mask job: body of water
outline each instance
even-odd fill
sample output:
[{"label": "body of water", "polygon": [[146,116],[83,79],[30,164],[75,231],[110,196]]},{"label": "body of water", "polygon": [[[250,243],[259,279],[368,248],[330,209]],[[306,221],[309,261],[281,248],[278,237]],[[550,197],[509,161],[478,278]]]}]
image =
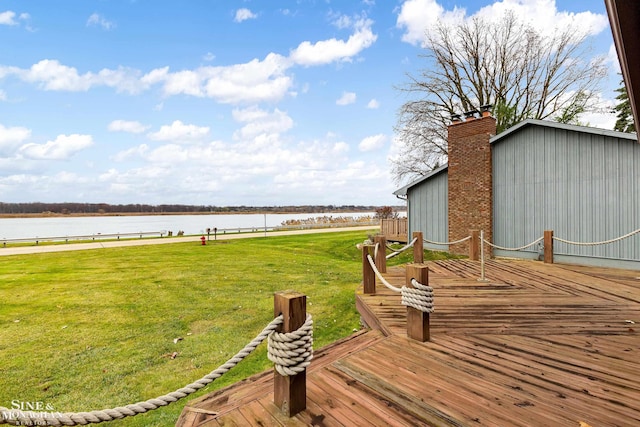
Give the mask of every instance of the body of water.
[{"label": "body of water", "polygon": [[241,214],[181,215],[118,216],[74,217],[14,218],[0,218],[0,239],[39,238],[106,234],[150,232],[165,232],[172,231],[174,236],[181,230],[187,235],[205,234],[207,228],[227,229],[248,228],[264,229],[279,226],[286,220],[301,220],[312,218],[328,216],[333,217],[350,217],[357,218],[365,216],[373,216],[375,212],[359,212],[357,213],[260,214]]}]

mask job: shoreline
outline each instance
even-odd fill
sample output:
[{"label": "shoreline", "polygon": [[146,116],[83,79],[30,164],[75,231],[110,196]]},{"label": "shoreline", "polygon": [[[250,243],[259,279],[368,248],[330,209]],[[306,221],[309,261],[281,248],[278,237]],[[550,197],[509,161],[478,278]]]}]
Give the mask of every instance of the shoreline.
[{"label": "shoreline", "polygon": [[[127,247],[160,244],[183,243],[192,243],[196,246],[202,246],[201,239],[197,234],[188,236],[156,238],[154,239],[132,239],[103,241],[50,245],[0,247],[0,257],[4,256],[60,252],[83,250],[104,249],[118,247]],[[216,241],[221,241],[252,238],[264,238],[291,235],[330,233],[352,231],[356,231],[379,230],[379,226],[364,225],[366,226],[341,227],[295,230],[272,231],[265,234],[263,231],[258,232],[217,235],[214,240],[209,239],[208,244],[215,244]]]},{"label": "shoreline", "polygon": [[372,212],[368,210],[355,210],[333,211],[311,212],[304,212],[284,210],[283,211],[277,210],[266,210],[262,211],[247,211],[203,212],[120,212],[98,213],[71,213],[67,214],[51,212],[45,213],[0,213],[0,218],[44,218],[67,217],[109,217],[132,216],[165,216],[188,215],[254,215],[276,214],[280,215],[291,214],[317,214],[336,215],[348,213],[359,213]]}]

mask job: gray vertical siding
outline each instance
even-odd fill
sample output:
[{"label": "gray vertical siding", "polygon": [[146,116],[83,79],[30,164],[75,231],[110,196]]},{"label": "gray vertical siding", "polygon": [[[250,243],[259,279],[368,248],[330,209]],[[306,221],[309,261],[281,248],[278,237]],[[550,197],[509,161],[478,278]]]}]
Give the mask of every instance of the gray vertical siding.
[{"label": "gray vertical siding", "polygon": [[[618,237],[640,228],[640,144],[614,132],[584,132],[575,127],[561,126],[529,125],[495,141],[493,146],[494,226],[493,235],[495,244],[507,247],[519,247],[540,237],[545,229],[554,230],[555,236],[568,240],[582,242],[602,241]],[[640,233],[619,242],[596,246],[578,246],[555,242],[555,254],[564,255],[640,261]],[[537,256],[537,249],[533,248],[520,255],[527,257]],[[512,252],[496,251],[497,255],[519,256]]]},{"label": "gray vertical siding", "polygon": [[[425,239],[440,242],[446,242],[448,238],[448,178],[447,171],[444,170],[420,184],[410,188],[407,194],[408,198],[409,240],[414,231],[421,231]],[[448,249],[448,246],[434,245],[425,243],[425,247],[432,249]]]}]

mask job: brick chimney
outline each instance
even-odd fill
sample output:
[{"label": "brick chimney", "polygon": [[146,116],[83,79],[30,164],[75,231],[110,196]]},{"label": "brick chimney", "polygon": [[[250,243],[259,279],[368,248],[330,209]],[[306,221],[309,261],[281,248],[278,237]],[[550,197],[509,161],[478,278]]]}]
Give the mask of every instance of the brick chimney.
[{"label": "brick chimney", "polygon": [[[448,128],[448,201],[449,241],[456,241],[469,235],[469,231],[473,229],[484,231],[484,236],[486,240],[492,241],[492,226],[493,222],[492,201],[492,158],[491,154],[490,137],[496,134],[496,119],[490,115],[490,106],[483,106],[481,115],[477,110],[464,113],[465,119],[460,121],[459,116],[453,117],[453,121]],[[468,254],[468,242],[461,244],[449,246],[452,253]]]}]

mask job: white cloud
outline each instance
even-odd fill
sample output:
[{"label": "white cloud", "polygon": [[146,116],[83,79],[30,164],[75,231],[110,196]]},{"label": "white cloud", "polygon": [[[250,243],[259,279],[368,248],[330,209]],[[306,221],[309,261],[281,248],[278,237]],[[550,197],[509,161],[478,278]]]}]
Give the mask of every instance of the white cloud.
[{"label": "white cloud", "polygon": [[618,55],[614,44],[612,43],[611,43],[607,56],[607,62],[609,62],[614,72],[618,74],[621,74],[621,68]]},{"label": "white cloud", "polygon": [[211,52],[207,52],[204,56],[203,54],[203,60],[209,62],[214,60],[216,56],[212,53]]},{"label": "white cloud", "polygon": [[377,39],[377,35],[373,34],[371,28],[373,21],[366,19],[360,19],[353,23],[355,31],[346,42],[342,40],[338,40],[334,38],[327,40],[319,41],[314,44],[308,41],[301,42],[291,53],[289,57],[297,64],[307,66],[327,64],[336,61],[349,61],[363,50],[371,46]]},{"label": "white cloud", "polygon": [[287,59],[271,52],[262,60],[255,59],[249,62],[227,66],[205,67],[171,73],[167,67],[152,70],[141,78],[143,85],[162,84],[165,95],[169,96],[183,94],[199,97],[207,97],[215,99],[219,102],[233,104],[243,103],[272,102],[278,101],[287,94],[292,84],[292,79],[284,73],[290,65]]},{"label": "white cloud", "polygon": [[408,43],[416,45],[421,44],[425,38],[425,31],[429,28],[433,27],[439,20],[449,21],[462,19],[465,13],[464,9],[454,8],[453,12],[445,12],[444,8],[435,0],[407,0],[401,5],[396,24],[396,28],[401,28],[405,31],[402,36],[402,40]]},{"label": "white cloud", "polygon": [[142,76],[140,80],[145,86],[149,86],[155,84],[162,83],[166,79],[169,74],[169,67],[165,65],[165,67],[154,69]]},{"label": "white cloud", "polygon": [[4,25],[15,26],[24,25],[24,28],[29,31],[34,31],[29,22],[30,20],[30,15],[27,13],[21,13],[18,15],[12,11],[7,11],[3,12],[0,12],[0,25]]},{"label": "white cloud", "polygon": [[380,104],[378,100],[377,102],[376,98],[372,99],[368,102],[367,107],[369,109],[375,109],[379,108]]},{"label": "white cloud", "polygon": [[250,10],[246,8],[242,8],[237,10],[235,16],[234,21],[239,23],[249,19],[253,19],[257,18],[257,15],[255,14]]},{"label": "white cloud", "polygon": [[189,125],[185,124],[179,120],[175,120],[171,125],[164,125],[156,132],[148,134],[149,139],[159,141],[172,141],[177,143],[181,143],[199,141],[206,137],[209,133],[210,127],[201,127],[194,125]]},{"label": "white cloud", "polygon": [[0,12],[0,25],[18,25],[18,22],[14,19],[16,15],[16,13],[12,11],[6,11],[4,12]]},{"label": "white cloud", "polygon": [[234,119],[239,122],[247,124],[234,133],[234,139],[239,140],[248,140],[256,137],[259,135],[270,135],[283,133],[293,127],[293,120],[284,112],[276,109],[271,113],[260,109],[254,106],[246,109],[234,109],[232,113]]},{"label": "white cloud", "polygon": [[365,152],[373,151],[382,148],[387,141],[387,137],[383,134],[379,134],[371,136],[365,138],[360,142],[358,147],[360,151]]},{"label": "white cloud", "polygon": [[72,172],[62,171],[53,176],[52,179],[56,184],[74,184],[76,185],[90,181],[85,177]]},{"label": "white cloud", "polygon": [[140,78],[141,72],[138,70],[126,67],[119,67],[115,70],[109,69],[102,69],[93,77],[92,82],[93,85],[100,85],[115,88],[117,92],[124,92],[132,94],[136,94],[148,88],[148,86],[141,84],[141,80]]},{"label": "white cloud", "polygon": [[63,65],[58,61],[46,59],[32,65],[29,69],[21,69],[17,67],[0,67],[0,78],[10,75],[15,75],[22,80],[31,83],[37,84],[41,89],[51,91],[87,91],[94,86],[106,86],[115,88],[119,92],[137,93],[148,87],[144,79],[139,79],[140,71],[122,67],[114,70],[108,69],[100,70],[97,74],[89,72],[84,74],[79,74],[76,68]]},{"label": "white cloud", "polygon": [[68,158],[77,152],[93,145],[93,140],[91,135],[71,134],[73,135],[60,135],[53,141],[49,141],[44,144],[29,143],[22,146],[19,151],[24,157],[39,160],[63,160]]},{"label": "white cloud", "polygon": [[4,177],[0,177],[0,186],[23,188],[36,184],[40,181],[44,181],[43,177],[36,176],[27,174],[15,174]]},{"label": "white cloud", "polygon": [[332,23],[338,28],[341,29],[349,28],[353,25],[353,21],[352,18],[347,15],[340,15],[336,17]]},{"label": "white cloud", "polygon": [[578,13],[559,11],[555,0],[504,0],[494,2],[482,8],[472,15],[466,16],[466,9],[455,7],[451,10],[447,10],[436,0],[406,0],[400,7],[396,23],[396,27],[403,30],[402,40],[408,43],[424,46],[426,32],[433,28],[438,21],[453,23],[477,16],[491,21],[500,20],[507,10],[513,11],[519,18],[528,23],[543,34],[549,34],[558,29],[563,29],[571,26],[584,30],[590,35],[595,35],[607,28],[608,22],[606,15],[593,13],[588,11]]},{"label": "white cloud", "polygon": [[[351,22],[355,32],[345,41],[334,39],[319,41],[314,44],[303,42],[286,57],[275,53],[269,53],[262,60],[256,59],[247,62],[225,66],[205,66],[187,70],[171,71],[168,66],[154,69],[144,73],[140,70],[124,67],[82,73],[75,67],[66,65],[55,59],[44,59],[25,69],[11,66],[0,66],[0,79],[13,75],[26,82],[36,84],[41,90],[82,92],[100,86],[113,88],[118,92],[137,94],[149,89],[155,85],[159,85],[165,96],[184,95],[211,98],[221,103],[234,104],[254,104],[264,102],[277,102],[287,95],[296,96],[292,91],[293,77],[286,72],[296,64],[307,66],[326,64],[335,61],[349,61],[374,42],[378,37],[371,32],[372,21],[362,18]],[[91,18],[91,23],[99,21],[100,16]],[[214,57],[208,54],[205,59]]]},{"label": "white cloud", "polygon": [[107,31],[111,30],[115,28],[115,24],[113,22],[109,21],[98,13],[93,13],[88,19],[85,26],[98,26]]},{"label": "white cloud", "polygon": [[355,103],[356,99],[356,94],[352,92],[343,92],[342,96],[336,101],[336,104],[342,106],[351,104]]},{"label": "white cloud", "polygon": [[0,124],[0,157],[11,156],[16,149],[28,139],[31,137],[31,130],[24,127],[6,127]]},{"label": "white cloud", "polygon": [[202,86],[203,81],[205,76],[200,71],[204,71],[204,68],[200,68],[199,70],[193,71],[188,70],[167,74],[164,83],[164,89],[165,93],[174,95],[177,94],[185,94],[200,97],[204,96],[204,92]]},{"label": "white cloud", "polygon": [[602,93],[595,93],[595,98],[590,103],[590,107],[597,108],[598,112],[584,113],[579,116],[579,122],[588,126],[606,129],[613,129],[617,120],[616,113],[612,111],[617,102],[615,99],[608,99],[603,96]]},{"label": "white cloud", "polygon": [[137,134],[145,132],[149,127],[140,123],[136,121],[114,120],[108,126],[108,130],[114,132],[125,132]]},{"label": "white cloud", "polygon": [[139,146],[133,147],[129,149],[120,152],[115,155],[113,159],[118,162],[124,161],[130,158],[137,157],[142,157],[149,150],[149,146],[146,144],[142,144]]},{"label": "white cloud", "polygon": [[287,92],[292,84],[292,78],[284,74],[289,65],[286,59],[280,55],[269,53],[262,62],[256,59],[248,63],[216,68],[205,84],[205,91],[208,97],[212,97],[224,103],[238,103],[242,102],[249,103],[280,100]]},{"label": "white cloud", "polygon": [[57,60],[42,60],[35,64],[27,71],[20,72],[25,80],[30,82],[39,83],[43,89],[49,90],[87,91],[92,84],[93,75],[89,73],[82,75],[78,74],[77,69],[60,64]]},{"label": "white cloud", "polygon": [[[237,142],[224,142],[218,141],[196,144],[182,144],[168,143],[152,149],[143,145],[119,153],[118,159],[126,159],[137,156],[148,163],[143,166],[121,171],[111,170],[99,178],[124,197],[139,194],[151,195],[157,192],[162,198],[169,187],[174,194],[188,195],[225,188],[226,192],[240,199],[250,196],[255,203],[278,203],[268,195],[296,189],[300,182],[289,180],[295,176],[313,176],[314,185],[322,191],[333,191],[332,184],[348,187],[348,183],[343,182],[352,172],[353,162],[348,159],[349,147],[348,143],[321,140],[294,142],[282,139],[279,134],[290,127],[290,118],[280,110],[266,111],[253,107],[234,110],[234,120],[247,124],[236,133],[247,139]],[[304,188],[299,189],[305,203],[318,195]],[[228,199],[224,203],[233,203]]]}]

